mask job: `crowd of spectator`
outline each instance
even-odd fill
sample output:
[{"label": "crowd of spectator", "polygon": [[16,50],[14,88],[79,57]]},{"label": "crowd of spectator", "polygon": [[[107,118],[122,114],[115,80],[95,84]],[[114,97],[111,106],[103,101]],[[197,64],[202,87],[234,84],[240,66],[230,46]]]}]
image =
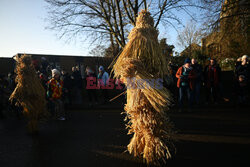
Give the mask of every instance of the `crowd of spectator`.
[{"label": "crowd of spectator", "polygon": [[[108,91],[104,89],[97,92],[97,89],[86,89],[86,83],[91,77],[98,78],[97,82],[101,81],[105,86],[107,83],[109,78],[109,74],[105,70],[103,66],[100,66],[97,73],[88,66],[86,68],[84,75],[79,71],[79,66],[72,67],[71,73],[59,68],[57,68],[49,63],[46,58],[42,57],[39,63],[37,59],[33,59],[32,63],[42,84],[44,88],[46,93],[47,105],[48,110],[53,118],[60,120],[65,120],[70,117],[69,106],[83,105],[83,93],[85,89],[88,101],[87,103],[90,108],[94,105],[105,104],[109,101]],[[21,108],[16,106],[14,101],[11,105],[8,99],[11,94],[16,87],[15,78],[15,72],[7,74],[9,76],[0,75],[0,115],[1,119],[4,116],[2,110],[6,110],[14,112],[19,116],[21,113]]]},{"label": "crowd of spectator", "polygon": [[[216,105],[222,101],[228,101],[229,99],[223,97],[223,87],[225,83],[222,83],[222,74],[221,69],[219,65],[215,59],[211,58],[206,66],[202,67],[195,59],[186,58],[183,65],[179,67],[173,65],[170,61],[169,65],[170,69],[170,74],[165,78],[166,86],[171,88],[172,91],[175,96],[176,101],[178,101],[179,112],[183,112],[183,105],[184,99],[187,99],[187,106],[188,111],[192,111],[193,105],[205,105],[214,104]],[[249,60],[246,54],[237,60],[236,64],[233,79],[226,81],[226,84],[234,85],[230,92],[233,96],[237,97],[236,102],[238,106],[246,105],[249,97],[250,69]],[[201,104],[201,90],[202,86],[204,88],[205,100]],[[176,85],[178,89],[174,89]]]},{"label": "crowd of spectator", "polygon": [[[89,65],[86,68],[83,76],[78,66],[72,67],[71,73],[62,69],[60,70],[48,62],[43,56],[38,64],[38,59],[33,59],[33,64],[41,81],[41,83],[46,91],[46,95],[48,109],[54,119],[63,120],[70,118],[69,106],[81,104],[86,100],[89,107],[95,106],[101,104],[107,104],[110,99],[109,92],[111,90],[106,87],[109,83],[109,74],[105,70],[103,66],[99,66],[98,71],[93,70]],[[223,97],[223,84],[221,80],[222,76],[220,67],[215,59],[211,58],[206,66],[200,65],[194,58],[192,59],[186,58],[182,66],[173,65],[172,62],[169,62],[169,74],[165,77],[164,82],[166,87],[171,90],[175,101],[181,113],[183,111],[185,104],[185,99],[187,99],[187,106],[188,111],[192,111],[193,106],[198,105],[213,104],[217,105]],[[249,97],[250,67],[247,55],[245,55],[237,60],[234,73],[234,77],[231,81],[227,81],[228,84],[233,84],[233,89],[231,93],[237,98],[236,100],[238,105],[246,104]],[[0,119],[4,116],[2,111],[3,109],[11,111],[18,116],[20,116],[22,109],[19,107],[15,106],[15,102],[10,103],[8,99],[10,95],[16,87],[15,78],[15,73],[13,72],[8,74],[8,76],[0,75]],[[204,92],[205,101],[201,101],[201,94]],[[83,90],[85,90],[86,99],[83,99]],[[96,82],[97,86],[90,85],[88,84]],[[120,90],[124,92],[124,87]],[[201,91],[202,89],[206,91]],[[228,100],[224,98],[223,100]]]}]

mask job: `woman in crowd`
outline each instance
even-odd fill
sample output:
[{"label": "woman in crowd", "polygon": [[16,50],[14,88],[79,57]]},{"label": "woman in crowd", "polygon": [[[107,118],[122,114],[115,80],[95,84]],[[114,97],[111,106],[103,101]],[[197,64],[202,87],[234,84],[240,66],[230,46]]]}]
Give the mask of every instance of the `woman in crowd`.
[{"label": "woman in crowd", "polygon": [[188,58],[186,58],[184,62],[184,65],[179,68],[176,74],[176,78],[178,78],[177,82],[177,86],[179,89],[179,112],[182,112],[184,96],[184,94],[187,94],[188,99],[189,109],[190,110],[192,106],[192,93],[194,86],[195,73],[192,67],[191,66],[191,60]]}]

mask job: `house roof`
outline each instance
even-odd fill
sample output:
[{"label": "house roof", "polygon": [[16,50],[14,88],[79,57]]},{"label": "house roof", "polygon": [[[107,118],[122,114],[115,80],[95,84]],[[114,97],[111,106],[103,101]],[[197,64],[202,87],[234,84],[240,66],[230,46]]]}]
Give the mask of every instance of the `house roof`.
[{"label": "house roof", "polygon": [[185,53],[189,52],[189,48],[192,47],[193,50],[200,50],[201,48],[201,46],[195,43],[192,43],[192,44],[185,48],[180,54],[180,55],[184,55]]}]

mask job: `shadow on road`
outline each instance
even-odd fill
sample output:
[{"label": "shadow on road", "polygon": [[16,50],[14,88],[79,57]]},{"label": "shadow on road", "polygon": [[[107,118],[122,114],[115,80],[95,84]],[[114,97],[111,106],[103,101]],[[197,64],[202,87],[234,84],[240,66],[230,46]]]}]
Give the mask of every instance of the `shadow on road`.
[{"label": "shadow on road", "polygon": [[[25,120],[8,117],[0,121],[0,167],[18,167],[22,166],[27,167],[66,167],[70,166],[74,167],[91,166],[109,166],[121,167],[146,166],[141,158],[135,158],[126,152],[126,146],[129,142],[131,136],[128,136],[123,120],[124,116],[120,114],[121,111],[117,109],[108,110],[96,109],[76,110],[72,111],[73,116],[70,120],[64,121],[51,120],[45,123],[41,124],[39,134],[35,136],[31,136],[26,132],[25,125]],[[243,166],[242,163],[247,163],[250,156],[250,136],[249,132],[250,126],[249,113],[245,112],[239,112],[219,110],[210,111],[197,109],[194,113],[178,113],[173,111],[169,114],[176,127],[177,133],[174,137],[176,140],[175,144],[177,149],[177,152],[172,159],[167,161],[167,166],[171,167],[176,166]]]}]

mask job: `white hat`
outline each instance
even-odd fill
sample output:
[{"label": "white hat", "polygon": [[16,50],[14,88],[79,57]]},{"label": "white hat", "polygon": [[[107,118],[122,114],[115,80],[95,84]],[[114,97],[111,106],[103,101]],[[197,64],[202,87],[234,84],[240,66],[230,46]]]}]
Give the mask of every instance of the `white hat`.
[{"label": "white hat", "polygon": [[60,75],[60,74],[59,70],[55,69],[53,69],[52,72],[52,76],[53,78],[56,74]]},{"label": "white hat", "polygon": [[243,55],[242,57],[242,61],[244,59],[248,59],[248,56],[247,55]]}]

